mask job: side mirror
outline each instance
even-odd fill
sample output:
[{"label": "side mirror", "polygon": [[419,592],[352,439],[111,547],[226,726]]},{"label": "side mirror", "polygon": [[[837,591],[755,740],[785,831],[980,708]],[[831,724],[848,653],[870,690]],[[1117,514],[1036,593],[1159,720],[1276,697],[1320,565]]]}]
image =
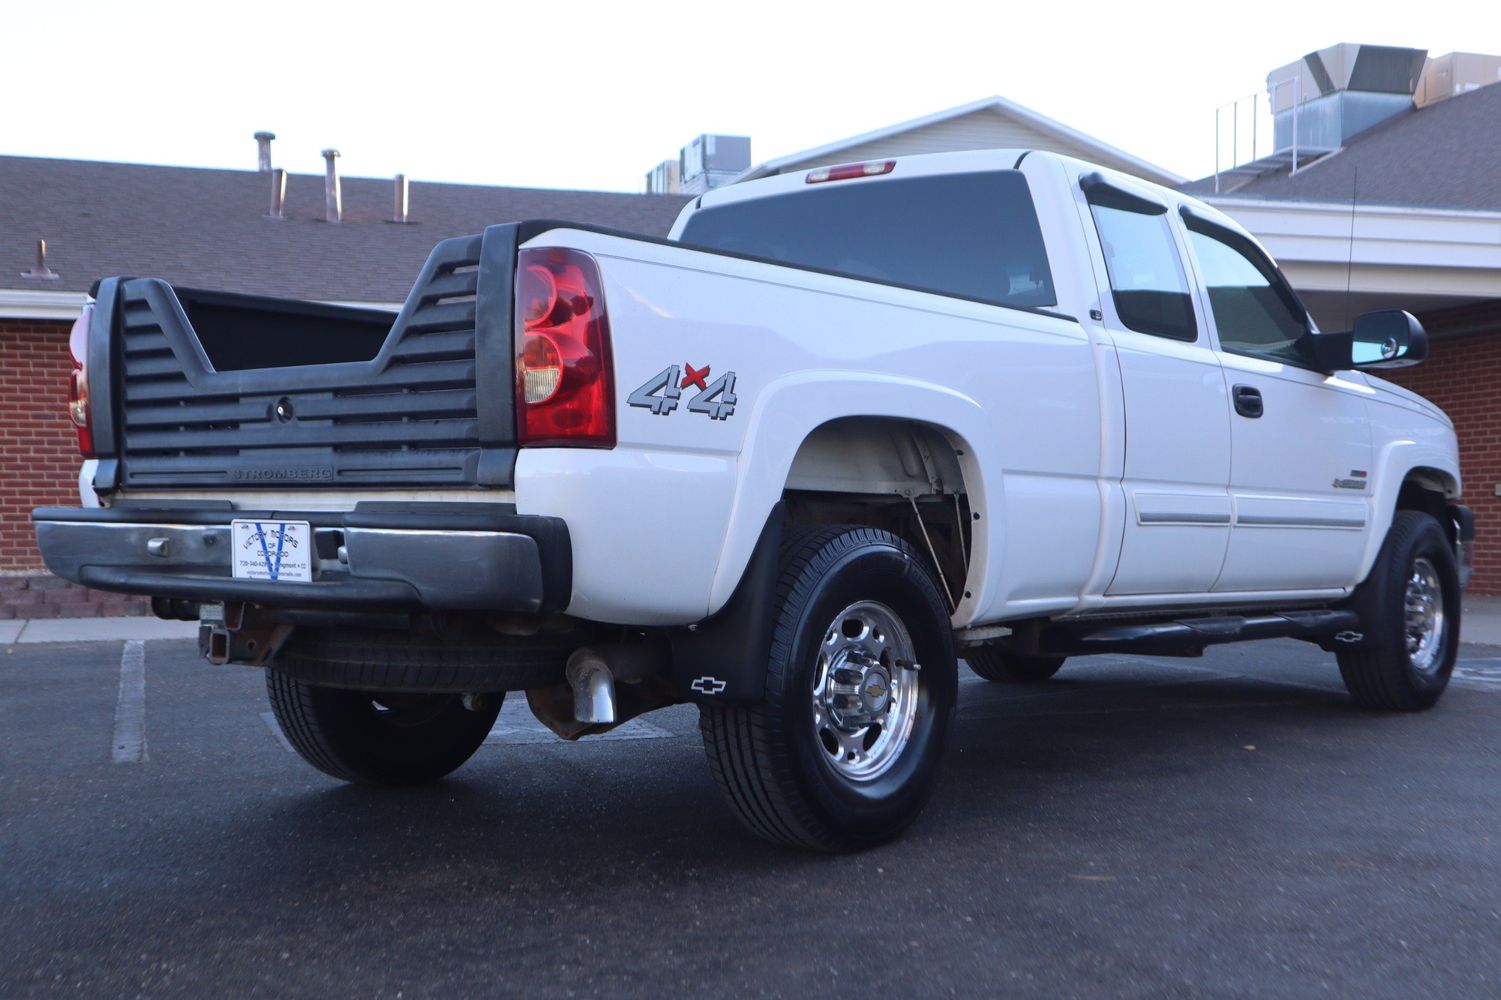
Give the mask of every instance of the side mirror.
[{"label": "side mirror", "polygon": [[1428,356],[1428,338],[1420,322],[1411,314],[1401,310],[1383,310],[1361,314],[1356,318],[1352,332],[1310,335],[1311,353],[1317,369],[1330,373],[1354,368],[1365,369],[1385,369],[1406,367],[1420,363]]},{"label": "side mirror", "polygon": [[1355,319],[1352,340],[1352,360],[1356,368],[1386,369],[1405,367],[1421,363],[1428,355],[1428,340],[1422,324],[1408,312],[1400,310],[1384,310],[1362,314]]}]

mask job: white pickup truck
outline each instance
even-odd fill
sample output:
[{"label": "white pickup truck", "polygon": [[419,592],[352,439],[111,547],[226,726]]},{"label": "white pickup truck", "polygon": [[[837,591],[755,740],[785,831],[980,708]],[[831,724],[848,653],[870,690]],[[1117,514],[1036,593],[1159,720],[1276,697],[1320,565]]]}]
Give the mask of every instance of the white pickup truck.
[{"label": "white pickup truck", "polygon": [[504,224],[436,247],[400,315],[176,289],[157,279],[104,279],[74,333],[73,416],[103,507],[36,510],[39,547],[55,573],[95,588],[152,595],[157,614],[199,621],[208,658],[265,667],[271,703],[291,744],[313,765],[338,778],[380,784],[435,780],[463,763],[485,739],[506,692],[523,692],[536,716],[565,739],[586,736],[666,704],[698,702],[709,763],[735,813],[751,831],[778,842],[832,851],[889,839],[913,819],[933,788],[957,696],[958,658],[988,681],[1041,683],[1069,657],[1113,650],[1193,657],[1215,642],[1300,637],[1333,652],[1356,704],[1409,711],[1434,705],[1452,670],[1475,523],[1463,505],[1453,425],[1436,406],[1367,372],[1421,361],[1427,337],[1405,312],[1368,313],[1347,333],[1320,333],[1268,255],[1233,220],[1186,196],[1056,154],[1010,150],[920,156],[799,172],[715,190],[688,205],[666,241],[552,221]]}]

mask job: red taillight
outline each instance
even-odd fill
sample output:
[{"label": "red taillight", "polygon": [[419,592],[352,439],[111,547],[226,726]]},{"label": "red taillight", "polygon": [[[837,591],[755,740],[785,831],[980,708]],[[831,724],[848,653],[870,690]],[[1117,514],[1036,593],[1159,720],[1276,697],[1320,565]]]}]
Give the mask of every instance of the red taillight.
[{"label": "red taillight", "polygon": [[542,248],[519,251],[516,287],[516,368],[517,428],[519,445],[578,445],[614,447],[615,435],[609,332],[598,266],[592,257],[574,249]]},{"label": "red taillight", "polygon": [[884,160],[840,165],[816,169],[807,174],[805,182],[809,184],[882,175],[891,173],[896,165],[894,160]]},{"label": "red taillight", "polygon": [[87,370],[88,334],[94,305],[85,305],[79,318],[74,323],[70,332],[69,345],[73,366],[69,382],[69,397],[68,410],[70,418],[75,427],[80,453],[85,458],[95,458],[95,453],[92,432]]}]

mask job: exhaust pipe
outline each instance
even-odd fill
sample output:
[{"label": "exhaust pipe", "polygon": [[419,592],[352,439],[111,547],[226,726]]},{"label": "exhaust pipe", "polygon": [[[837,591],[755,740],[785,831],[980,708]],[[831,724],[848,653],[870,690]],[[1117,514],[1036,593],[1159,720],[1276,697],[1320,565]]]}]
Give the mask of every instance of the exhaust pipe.
[{"label": "exhaust pipe", "polygon": [[615,679],[608,665],[596,650],[586,648],[578,650],[570,656],[565,669],[566,678],[574,694],[574,717],[577,722],[588,724],[608,724],[616,722]]},{"label": "exhaust pipe", "polygon": [[[670,657],[669,647],[664,643],[613,643],[578,649],[570,656],[565,668],[565,676],[574,696],[574,718],[576,722],[588,724],[613,724],[619,720],[616,684],[639,681],[667,669]],[[637,704],[628,715],[635,715],[641,710]],[[639,698],[626,705],[630,709]]]}]

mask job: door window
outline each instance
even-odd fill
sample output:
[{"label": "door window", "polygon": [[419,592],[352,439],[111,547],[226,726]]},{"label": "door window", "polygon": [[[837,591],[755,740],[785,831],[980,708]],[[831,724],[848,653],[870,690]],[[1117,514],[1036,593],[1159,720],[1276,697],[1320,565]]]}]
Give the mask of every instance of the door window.
[{"label": "door window", "polygon": [[1306,313],[1273,265],[1245,238],[1189,218],[1189,239],[1207,291],[1221,349],[1228,352],[1266,358],[1307,367],[1311,362],[1304,337],[1310,331]]},{"label": "door window", "polygon": [[1163,206],[1147,213],[1130,207],[1105,204],[1091,192],[1090,206],[1102,247],[1116,311],[1121,321],[1129,330],[1190,342],[1197,340],[1197,330],[1187,281]]}]

